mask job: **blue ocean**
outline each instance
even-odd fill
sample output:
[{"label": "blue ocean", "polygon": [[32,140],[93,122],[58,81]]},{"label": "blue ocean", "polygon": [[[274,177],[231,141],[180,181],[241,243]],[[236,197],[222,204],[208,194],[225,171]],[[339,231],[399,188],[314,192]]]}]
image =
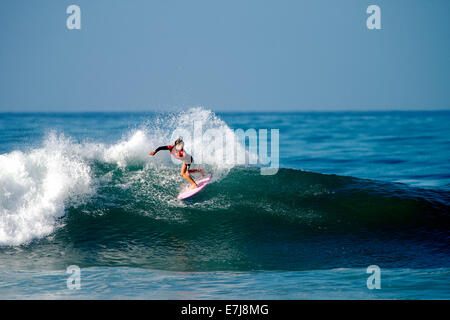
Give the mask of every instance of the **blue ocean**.
[{"label": "blue ocean", "polygon": [[[450,299],[450,111],[383,112],[221,113],[198,107],[175,112],[116,113],[0,113],[0,299]],[[176,200],[177,195],[187,183],[180,175],[180,164],[174,163],[166,151],[151,158],[148,153],[161,145],[173,144],[173,131],[190,128],[193,120],[204,128],[232,134],[237,130],[279,129],[279,168],[275,175],[261,175],[261,164],[242,165],[216,161],[197,162],[199,149],[206,154],[217,152],[217,143],[194,141],[184,147],[194,156],[194,166],[203,166],[213,177],[212,183],[187,201]],[[68,288],[68,266],[79,266],[79,288]],[[378,267],[379,288],[369,287],[369,265]],[[248,155],[252,152],[246,144],[240,146]]]}]

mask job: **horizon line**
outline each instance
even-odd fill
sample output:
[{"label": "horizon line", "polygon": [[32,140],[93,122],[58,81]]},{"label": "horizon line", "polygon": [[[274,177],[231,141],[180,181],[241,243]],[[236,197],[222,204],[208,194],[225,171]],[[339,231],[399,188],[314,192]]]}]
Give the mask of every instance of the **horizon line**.
[{"label": "horizon line", "polygon": [[[205,108],[217,113],[352,113],[350,112],[359,113],[384,112],[441,112],[450,111],[450,108],[430,109],[358,109],[331,109],[315,110],[311,109],[297,110],[284,109],[286,110],[225,110],[221,109]],[[0,109],[0,114],[25,114],[52,113],[65,114],[88,113],[164,113],[179,112],[182,110],[172,109],[161,110],[155,109],[157,110],[81,110],[77,111],[73,110],[21,110],[13,111],[9,110],[1,111]],[[187,108],[181,108],[186,109],[194,108],[195,106]]]}]

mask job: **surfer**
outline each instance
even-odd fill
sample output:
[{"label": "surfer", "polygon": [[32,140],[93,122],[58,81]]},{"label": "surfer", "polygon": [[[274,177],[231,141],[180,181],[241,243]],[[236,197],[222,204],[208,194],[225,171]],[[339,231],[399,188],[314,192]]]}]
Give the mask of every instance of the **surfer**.
[{"label": "surfer", "polygon": [[184,151],[184,143],[182,139],[178,138],[173,145],[161,146],[154,150],[149,153],[152,157],[158,152],[162,150],[168,150],[172,156],[173,156],[177,159],[182,161],[181,176],[192,184],[192,188],[196,188],[198,187],[196,183],[189,174],[200,172],[203,178],[204,176],[204,169],[190,169],[190,167],[193,162],[193,157]]}]

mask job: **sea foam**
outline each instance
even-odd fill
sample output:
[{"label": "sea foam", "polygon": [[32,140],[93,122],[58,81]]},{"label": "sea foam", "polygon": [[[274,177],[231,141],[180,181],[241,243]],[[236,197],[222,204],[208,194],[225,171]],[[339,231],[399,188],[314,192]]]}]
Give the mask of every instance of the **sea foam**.
[{"label": "sea foam", "polygon": [[47,138],[43,147],[27,152],[15,151],[11,153],[0,155],[0,245],[16,245],[25,243],[35,238],[41,238],[53,232],[57,218],[64,215],[64,203],[70,195],[79,196],[89,193],[91,189],[91,182],[90,167],[75,154],[71,152],[71,142],[62,135],[58,136],[52,132]]}]

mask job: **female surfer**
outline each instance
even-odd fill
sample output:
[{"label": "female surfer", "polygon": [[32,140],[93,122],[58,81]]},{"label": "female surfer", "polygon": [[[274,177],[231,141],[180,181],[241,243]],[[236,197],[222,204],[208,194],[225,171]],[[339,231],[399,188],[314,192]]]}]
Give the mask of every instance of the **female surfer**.
[{"label": "female surfer", "polygon": [[184,143],[181,138],[178,138],[173,145],[161,146],[155,150],[148,153],[153,156],[158,152],[162,150],[169,150],[170,154],[179,160],[183,162],[181,169],[181,176],[187,180],[192,184],[192,188],[196,188],[198,187],[195,181],[191,178],[190,174],[200,172],[204,178],[204,169],[195,169],[189,170],[190,167],[193,162],[193,157],[184,151]]}]

